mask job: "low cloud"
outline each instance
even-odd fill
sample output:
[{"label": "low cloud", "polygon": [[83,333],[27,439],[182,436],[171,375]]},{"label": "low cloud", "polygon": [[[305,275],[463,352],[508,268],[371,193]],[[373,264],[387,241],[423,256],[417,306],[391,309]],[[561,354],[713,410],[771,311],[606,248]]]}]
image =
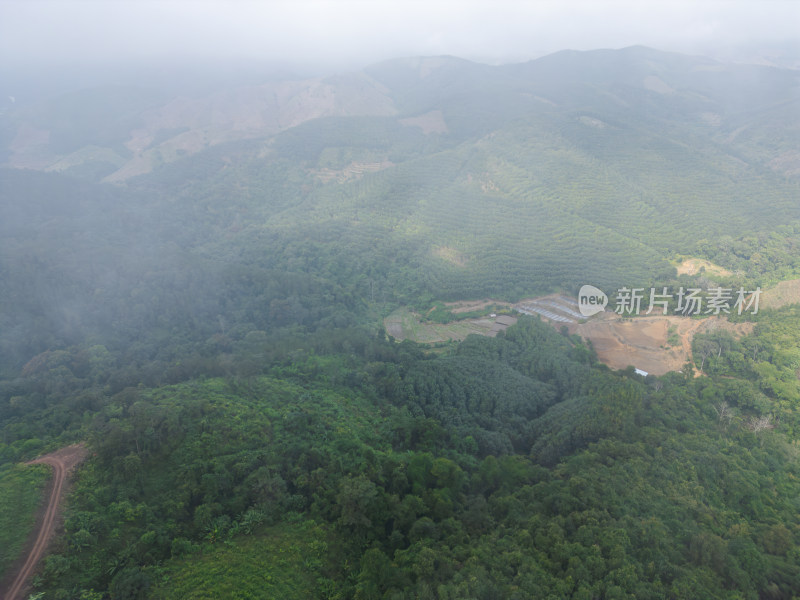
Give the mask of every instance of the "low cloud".
[{"label": "low cloud", "polygon": [[101,63],[119,60],[242,58],[299,63],[319,62],[357,67],[395,56],[451,54],[485,62],[523,61],[562,49],[616,48],[639,44],[683,52],[708,53],[744,46],[773,45],[795,39],[800,22],[800,4],[791,0],[686,2],[681,0],[657,2],[625,1],[610,2],[554,1],[543,2],[501,1],[495,3],[467,1],[285,1],[99,1],[0,0],[0,53],[5,63]]}]

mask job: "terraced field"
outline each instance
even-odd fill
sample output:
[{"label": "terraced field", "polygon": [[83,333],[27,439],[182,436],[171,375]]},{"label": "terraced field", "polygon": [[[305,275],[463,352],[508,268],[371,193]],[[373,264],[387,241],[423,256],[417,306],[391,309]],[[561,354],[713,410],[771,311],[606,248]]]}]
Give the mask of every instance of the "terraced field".
[{"label": "terraced field", "polygon": [[420,322],[420,316],[405,308],[400,308],[395,311],[384,320],[384,326],[388,334],[400,341],[408,339],[421,343],[431,344],[453,340],[462,340],[471,334],[490,335],[496,320],[489,317],[477,319],[460,320],[445,324]]},{"label": "terraced field", "polygon": [[555,324],[575,324],[586,319],[578,310],[578,304],[574,299],[561,295],[552,295],[533,300],[520,302],[513,308],[517,311],[523,314],[534,315],[538,315],[546,320]]},{"label": "terraced field", "polygon": [[520,314],[537,315],[556,324],[576,324],[583,318],[577,311],[577,303],[569,297],[553,294],[541,298],[524,300],[516,304],[488,299],[470,302],[465,301],[448,303],[447,307],[453,314],[486,310],[485,317],[462,319],[444,324],[427,322],[423,322],[419,315],[404,307],[396,310],[384,320],[384,326],[388,334],[399,340],[410,339],[417,342],[430,344],[452,340],[460,340],[471,334],[493,336],[515,322],[517,318],[505,315],[498,316],[489,312],[489,307],[507,307]]},{"label": "terraced field", "polygon": [[[730,323],[726,318],[712,317],[698,319],[676,316],[657,316],[626,319],[608,310],[587,319],[578,312],[577,302],[568,296],[554,294],[537,298],[524,300],[508,307],[519,313],[540,318],[558,328],[565,326],[570,334],[577,334],[591,342],[601,362],[614,369],[623,369],[631,365],[650,374],[661,375],[671,371],[679,371],[691,357],[691,346],[694,335],[720,329],[726,329],[738,337],[752,332],[753,323]],[[430,344],[463,339],[470,334],[493,336],[506,327],[509,317],[486,317],[460,320],[445,324],[422,322],[419,315],[401,307],[383,320],[387,333],[398,340],[410,339],[419,343]],[[449,306],[452,312],[502,304],[492,300],[453,303]],[[671,345],[668,340],[673,333],[678,337],[679,343]]]}]

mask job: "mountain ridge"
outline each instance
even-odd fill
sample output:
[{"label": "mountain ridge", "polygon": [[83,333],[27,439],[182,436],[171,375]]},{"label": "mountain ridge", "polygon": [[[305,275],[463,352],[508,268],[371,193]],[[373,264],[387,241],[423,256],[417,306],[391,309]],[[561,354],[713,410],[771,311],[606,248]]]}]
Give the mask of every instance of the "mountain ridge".
[{"label": "mountain ridge", "polygon": [[[445,124],[436,126],[440,134],[461,140],[485,135],[511,121],[540,111],[591,110],[622,119],[700,119],[704,124],[724,129],[725,119],[776,109],[775,101],[791,104],[800,101],[800,73],[791,70],[747,65],[731,65],[708,59],[635,46],[618,50],[562,51],[523,63],[491,66],[451,56],[411,57],[379,62],[360,71],[310,79],[293,79],[238,86],[199,96],[140,91],[138,100],[131,88],[101,88],[64,95],[32,107],[5,111],[1,116],[3,134],[0,138],[0,156],[6,156],[3,166],[58,171],[91,179],[118,183],[219,144],[250,139],[268,139],[298,125],[322,118],[378,116],[410,119],[439,110]],[[774,166],[792,176],[799,168],[792,156],[783,156]],[[771,123],[770,131],[780,137],[786,123]],[[60,115],[81,114],[80,128]],[[789,134],[797,124],[789,123]]]}]

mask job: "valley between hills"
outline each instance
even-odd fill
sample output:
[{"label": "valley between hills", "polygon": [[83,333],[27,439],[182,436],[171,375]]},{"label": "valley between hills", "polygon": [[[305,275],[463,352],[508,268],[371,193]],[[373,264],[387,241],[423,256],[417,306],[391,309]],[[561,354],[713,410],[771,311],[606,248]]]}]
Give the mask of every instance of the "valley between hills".
[{"label": "valley between hills", "polygon": [[[312,78],[264,68],[163,76],[165,67],[93,76],[65,67],[56,80],[19,70],[2,79],[8,94],[0,102],[0,573],[7,574],[23,554],[47,492],[48,470],[30,462],[77,443],[87,454],[70,476],[62,522],[30,581],[30,595],[48,600],[128,600],[212,598],[357,599],[793,600],[800,589],[800,152],[800,70],[734,63],[634,46],[615,50],[563,51],[518,64],[489,65],[449,56],[402,58]],[[668,316],[620,316],[608,310],[583,320],[576,298],[585,283],[603,290],[700,288],[709,303],[712,288],[764,290],[758,312],[706,318],[676,317],[676,301],[667,302]]]}]

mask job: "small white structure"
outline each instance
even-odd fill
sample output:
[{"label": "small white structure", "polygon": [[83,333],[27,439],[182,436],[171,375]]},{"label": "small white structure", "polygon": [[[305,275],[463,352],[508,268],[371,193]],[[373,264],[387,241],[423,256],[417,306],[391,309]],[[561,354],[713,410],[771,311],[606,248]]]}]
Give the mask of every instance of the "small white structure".
[{"label": "small white structure", "polygon": [[642,376],[646,377],[648,374],[649,373],[645,371],[637,368],[635,368],[635,373]]}]

